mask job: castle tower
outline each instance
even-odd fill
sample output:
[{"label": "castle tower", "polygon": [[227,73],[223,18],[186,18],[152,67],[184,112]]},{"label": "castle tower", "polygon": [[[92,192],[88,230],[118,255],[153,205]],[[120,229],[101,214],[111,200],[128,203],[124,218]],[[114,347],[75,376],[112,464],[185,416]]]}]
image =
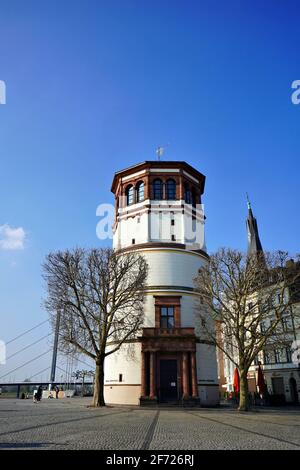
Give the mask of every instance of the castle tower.
[{"label": "castle tower", "polygon": [[132,250],[139,252],[145,256],[149,266],[145,307],[145,319],[141,334],[133,341],[124,345],[118,352],[107,357],[105,365],[105,398],[107,403],[134,404],[192,401],[207,405],[218,404],[218,385],[215,347],[205,337],[195,311],[199,298],[194,289],[194,280],[200,267],[209,261],[205,246],[204,233],[204,218],[201,201],[204,190],[205,176],[185,162],[177,161],[146,161],[116,173],[112,185],[112,191],[115,195],[115,214],[113,246],[115,250],[125,253]]}]

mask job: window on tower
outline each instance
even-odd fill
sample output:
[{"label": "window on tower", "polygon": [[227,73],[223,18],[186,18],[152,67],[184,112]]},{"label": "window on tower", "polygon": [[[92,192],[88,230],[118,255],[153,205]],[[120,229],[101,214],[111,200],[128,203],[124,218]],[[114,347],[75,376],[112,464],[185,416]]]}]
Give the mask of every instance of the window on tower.
[{"label": "window on tower", "polygon": [[162,182],[160,179],[155,179],[153,182],[153,199],[154,199],[158,200],[163,198],[163,192],[162,187],[163,189]]},{"label": "window on tower", "polygon": [[191,200],[193,207],[196,207],[197,201],[196,194],[194,189],[192,189],[191,194]]},{"label": "window on tower", "polygon": [[136,198],[137,202],[140,202],[144,200],[144,182],[139,182],[136,186],[136,193],[137,197]]},{"label": "window on tower", "polygon": [[161,306],[160,309],[160,327],[165,328],[174,328],[174,308],[173,306],[169,306],[167,307]]},{"label": "window on tower", "polygon": [[191,191],[188,183],[185,183],[184,186],[184,197],[185,201],[187,204],[191,204]]},{"label": "window on tower", "polygon": [[172,179],[168,179],[166,183],[166,198],[170,200],[175,199],[176,199],[176,184],[174,180]]},{"label": "window on tower", "polygon": [[134,200],[134,189],[132,185],[131,185],[127,187],[126,192],[126,199],[127,205],[133,204]]},{"label": "window on tower", "polygon": [[180,302],[181,296],[168,297],[164,296],[155,296],[155,328],[168,328],[166,329],[181,328],[180,311]]}]

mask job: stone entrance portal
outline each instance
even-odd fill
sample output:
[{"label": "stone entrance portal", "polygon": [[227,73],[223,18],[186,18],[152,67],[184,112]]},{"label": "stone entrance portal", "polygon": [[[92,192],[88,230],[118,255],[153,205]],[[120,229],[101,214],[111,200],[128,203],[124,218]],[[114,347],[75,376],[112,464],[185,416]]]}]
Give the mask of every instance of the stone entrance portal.
[{"label": "stone entrance portal", "polygon": [[184,402],[199,402],[198,393],[196,363],[196,339],[193,328],[175,328],[171,329],[157,328],[143,328],[143,335],[140,339],[142,344],[141,396],[140,404],[153,403],[159,403],[176,402],[180,404]]}]

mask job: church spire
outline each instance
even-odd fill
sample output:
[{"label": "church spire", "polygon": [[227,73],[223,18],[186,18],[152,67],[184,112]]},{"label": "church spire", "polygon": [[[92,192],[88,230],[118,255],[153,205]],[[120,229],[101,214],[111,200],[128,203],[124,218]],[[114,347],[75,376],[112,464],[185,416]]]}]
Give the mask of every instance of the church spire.
[{"label": "church spire", "polygon": [[259,254],[263,254],[263,251],[259,236],[257,223],[256,219],[253,215],[250,202],[249,199],[247,192],[246,194],[247,198],[248,212],[248,216],[246,222],[247,231],[248,237],[248,255]]},{"label": "church spire", "polygon": [[248,208],[249,211],[251,208],[251,206],[248,194],[246,191],[247,204]]}]

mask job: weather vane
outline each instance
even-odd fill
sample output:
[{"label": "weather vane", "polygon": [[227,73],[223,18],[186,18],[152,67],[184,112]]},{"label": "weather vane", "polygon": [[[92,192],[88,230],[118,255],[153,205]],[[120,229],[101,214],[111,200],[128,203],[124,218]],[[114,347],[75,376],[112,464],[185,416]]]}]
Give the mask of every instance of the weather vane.
[{"label": "weather vane", "polygon": [[161,158],[165,151],[166,146],[170,145],[169,144],[169,143],[164,146],[158,146],[156,150],[156,154],[158,159],[159,162]]},{"label": "weather vane", "polygon": [[159,162],[164,152],[164,147],[160,146],[158,148],[157,146],[156,152],[158,160]]}]

